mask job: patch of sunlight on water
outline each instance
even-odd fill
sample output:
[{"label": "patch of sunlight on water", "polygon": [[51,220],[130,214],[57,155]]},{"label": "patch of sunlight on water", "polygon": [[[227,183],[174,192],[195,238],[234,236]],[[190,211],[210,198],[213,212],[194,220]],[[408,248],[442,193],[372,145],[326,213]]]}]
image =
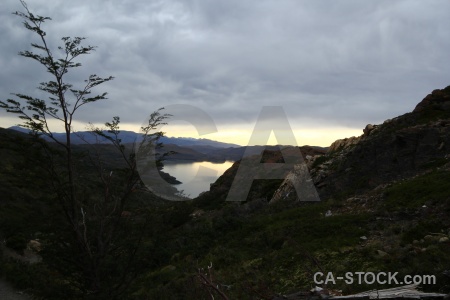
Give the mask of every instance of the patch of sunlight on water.
[{"label": "patch of sunlight on water", "polygon": [[183,191],[185,195],[191,198],[195,198],[201,193],[205,191],[209,191],[210,184],[215,182],[227,169],[231,167],[234,162],[228,161],[221,163],[203,162],[181,161],[165,161],[163,171],[177,178],[177,180],[183,182],[180,184],[174,185],[179,191]]}]

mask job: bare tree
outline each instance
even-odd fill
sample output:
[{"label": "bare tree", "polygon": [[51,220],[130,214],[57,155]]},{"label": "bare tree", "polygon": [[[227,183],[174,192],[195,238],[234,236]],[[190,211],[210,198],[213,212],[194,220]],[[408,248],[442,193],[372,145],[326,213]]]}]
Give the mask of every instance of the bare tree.
[{"label": "bare tree", "polygon": [[[84,105],[107,99],[107,93],[92,95],[94,88],[113,79],[113,76],[101,77],[94,74],[89,76],[80,88],[76,88],[70,83],[66,82],[66,74],[73,69],[82,66],[78,60],[81,56],[92,53],[96,47],[81,45],[85,38],[79,37],[62,37],[62,44],[54,53],[48,43],[46,33],[41,26],[51,18],[32,14],[25,2],[21,1],[25,11],[13,13],[22,18],[25,28],[36,34],[39,42],[31,43],[32,50],[20,51],[19,55],[36,61],[44,67],[51,77],[49,81],[40,83],[39,89],[49,95],[45,100],[27,95],[15,93],[16,99],[9,99],[5,102],[0,101],[0,107],[11,113],[17,114],[23,121],[23,126],[29,129],[37,137],[44,135],[53,141],[62,151],[62,156],[56,155],[53,146],[48,145],[39,139],[48,158],[48,172],[52,180],[51,184],[55,192],[66,223],[71,233],[71,240],[60,244],[70,249],[73,256],[68,260],[75,265],[70,267],[81,274],[80,288],[85,295],[106,295],[109,299],[117,297],[123,292],[129,282],[132,262],[142,235],[136,235],[131,246],[121,244],[120,238],[129,236],[123,216],[124,208],[135,190],[143,188],[136,166],[136,148],[154,147],[163,133],[155,131],[169,115],[163,113],[159,110],[150,115],[148,125],[141,127],[144,138],[134,144],[130,150],[126,150],[119,137],[119,118],[115,116],[112,122],[106,123],[107,130],[92,129],[98,136],[108,140],[113,144],[123,160],[125,167],[117,172],[105,168],[100,157],[100,153],[95,151],[91,152],[90,161],[97,171],[97,178],[101,188],[92,194],[87,193],[83,186],[88,180],[81,177],[71,139],[73,132],[72,126],[77,112]],[[58,140],[48,124],[51,119],[59,121],[65,127],[65,141]],[[111,272],[115,272],[116,282],[111,286]],[[120,259],[122,263],[118,264],[114,259]]]},{"label": "bare tree", "polygon": [[212,300],[216,299],[214,298],[215,295],[219,296],[221,299],[228,300],[229,298],[222,289],[223,289],[224,285],[217,282],[216,281],[213,268],[212,263],[206,268],[208,269],[203,268],[199,268],[197,273],[196,276],[198,280],[198,281],[202,286],[204,290],[208,293]]}]

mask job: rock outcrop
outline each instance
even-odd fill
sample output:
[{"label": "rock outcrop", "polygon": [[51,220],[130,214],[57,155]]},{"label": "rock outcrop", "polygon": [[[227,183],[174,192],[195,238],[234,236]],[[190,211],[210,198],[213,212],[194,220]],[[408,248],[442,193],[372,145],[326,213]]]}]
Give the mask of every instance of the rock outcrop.
[{"label": "rock outcrop", "polygon": [[[212,184],[209,191],[203,193],[196,199],[198,203],[203,202],[208,205],[216,202],[225,200],[229,190],[234,180],[240,165],[240,161],[236,161],[229,169]],[[262,199],[266,202],[272,198],[272,194],[274,189],[271,185],[267,186],[261,181],[252,184],[252,190],[247,199],[248,201],[253,200]],[[315,157],[323,155],[327,152],[325,149],[317,147],[303,146],[300,149],[302,156],[306,163],[311,164],[314,160]],[[266,150],[262,156],[262,163],[284,163],[283,157],[280,151]],[[269,190],[273,191],[268,197],[267,194],[268,189]],[[279,186],[283,179],[279,179],[279,184],[274,186]],[[303,167],[297,170],[306,170]],[[289,148],[285,153],[289,154]],[[297,173],[291,176],[299,176]]]},{"label": "rock outcrop", "polygon": [[339,139],[337,140],[331,144],[328,150],[328,152],[331,152],[341,150],[349,147],[356,144],[361,140],[362,136],[357,137],[353,136],[349,138]]},{"label": "rock outcrop", "polygon": [[[411,176],[432,166],[447,163],[450,159],[450,86],[442,90],[435,90],[417,105],[413,112],[386,121],[380,125],[369,124],[365,127],[361,136],[348,138],[335,141],[329,148],[327,154],[319,159],[313,160],[308,164],[312,178],[321,198],[324,199],[345,194],[353,194],[376,187],[387,182]],[[274,195],[273,201],[279,200],[279,195],[290,195],[287,183],[283,182],[279,189]]]},{"label": "rock outcrop", "polygon": [[[321,201],[314,186],[309,173],[308,168],[306,163],[302,164],[296,165],[295,164],[294,171],[289,173],[286,177],[283,182],[280,186],[275,192],[270,201],[272,203],[282,200],[287,199],[291,196],[291,193],[295,193],[295,195],[299,201]],[[294,184],[298,187],[295,190]]]},{"label": "rock outcrop", "polygon": [[414,112],[421,112],[428,109],[432,108],[433,109],[446,110],[450,110],[450,86],[449,86],[444,89],[440,90],[439,89],[435,90],[430,94],[425,97],[420,103],[419,102],[413,111]]},{"label": "rock outcrop", "polygon": [[[450,86],[441,90],[435,90],[417,105],[413,112],[394,118],[385,121],[380,125],[370,124],[366,125],[361,136],[348,138],[335,141],[326,152],[322,149],[306,146],[301,148],[310,177],[318,193],[320,199],[324,200],[330,197],[337,197],[366,191],[394,180],[410,177],[430,167],[450,162]],[[280,181],[275,192],[268,192],[271,187],[262,186],[246,200],[266,199],[270,202],[276,202],[280,200],[298,200],[293,183],[300,178],[305,179],[304,173],[306,169],[302,166],[287,174],[284,180]],[[209,191],[202,194],[196,201],[208,203],[224,200],[237,172],[239,165],[239,160],[217,180],[211,187]],[[283,162],[281,157],[273,151],[268,151],[263,161],[277,163]]]},{"label": "rock outcrop", "polygon": [[358,143],[363,139],[367,137],[373,133],[374,132],[376,132],[379,127],[379,125],[375,125],[369,124],[363,129],[363,133],[362,135],[357,137],[353,136],[349,138],[339,139],[332,143],[328,149],[328,152],[331,152],[345,149],[357,144]]}]

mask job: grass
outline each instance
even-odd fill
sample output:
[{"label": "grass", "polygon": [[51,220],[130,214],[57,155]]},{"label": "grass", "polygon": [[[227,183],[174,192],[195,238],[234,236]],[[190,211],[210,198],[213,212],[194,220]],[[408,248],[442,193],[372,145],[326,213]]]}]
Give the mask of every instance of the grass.
[{"label": "grass", "polygon": [[450,200],[450,172],[446,171],[433,171],[433,172],[408,180],[398,183],[385,191],[386,199],[384,205],[387,210],[411,209],[417,209],[424,205],[432,205],[438,202],[446,201],[448,203]]},{"label": "grass", "polygon": [[333,157],[332,156],[328,154],[326,154],[321,156],[320,156],[315,159],[313,163],[311,169],[315,168],[320,165],[329,160]]},{"label": "grass", "polygon": [[[304,204],[283,202],[247,209],[251,203],[227,203],[217,195],[191,202],[179,203],[155,202],[143,209],[142,216],[148,223],[142,237],[145,247],[139,254],[139,273],[131,289],[128,299],[176,299],[182,297],[189,299],[207,299],[201,288],[195,284],[195,275],[199,268],[205,268],[213,263],[215,282],[231,286],[227,293],[231,299],[254,299],[258,296],[251,291],[268,294],[293,292],[303,290],[313,284],[313,274],[321,269],[339,274],[349,271],[397,271],[401,274],[437,274],[450,265],[449,244],[427,244],[420,247],[428,247],[426,252],[415,252],[415,248],[409,247],[413,240],[419,240],[431,232],[448,232],[450,224],[444,218],[450,214],[450,172],[436,170],[409,180],[398,182],[386,190],[378,211],[340,214],[324,217],[325,212],[330,209],[334,212],[343,202],[324,201]],[[29,165],[25,142],[13,142],[0,139],[5,159],[0,162],[0,191],[5,195],[0,202],[0,231],[11,237],[10,244],[19,249],[39,230],[47,234],[57,225],[58,219],[46,223],[45,218],[54,213],[51,193],[45,189],[46,177],[38,172],[37,165]],[[34,266],[27,266],[4,260],[0,261],[0,271],[20,287],[30,287],[45,298],[51,295],[51,290],[64,291],[73,282],[71,277],[55,272],[50,263],[61,262],[67,257],[55,250],[44,258],[44,263]],[[380,221],[375,218],[381,212],[419,211],[424,204],[431,208],[429,215],[419,216],[400,221]],[[258,199],[262,195],[270,195],[280,182],[276,180],[254,182],[252,191]],[[349,293],[375,288],[374,286],[348,286],[338,283],[335,287]],[[211,208],[201,217],[193,219],[189,216],[196,208]],[[151,201],[144,195],[130,209],[139,209],[142,203]],[[377,254],[377,249],[389,252],[388,257],[380,258]],[[362,178],[354,183],[354,188],[359,188],[368,178]],[[435,160],[427,168],[442,166],[443,161]],[[130,222],[130,231],[140,230],[139,224]],[[317,165],[324,162],[330,157],[324,156],[317,159]],[[446,285],[442,280],[437,287],[428,287],[435,290]],[[359,238],[366,235],[370,242],[365,243]],[[53,299],[62,298],[59,291]],[[75,299],[77,294],[74,289],[71,293]],[[91,191],[97,187],[87,186]]]}]

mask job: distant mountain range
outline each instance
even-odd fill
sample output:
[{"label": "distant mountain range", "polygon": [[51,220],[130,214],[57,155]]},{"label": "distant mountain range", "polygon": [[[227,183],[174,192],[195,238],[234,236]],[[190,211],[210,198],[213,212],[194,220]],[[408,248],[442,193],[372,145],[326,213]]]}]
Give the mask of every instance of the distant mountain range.
[{"label": "distant mountain range", "polygon": [[[163,145],[162,153],[171,151],[175,153],[167,157],[167,160],[209,161],[212,162],[235,161],[239,160],[245,155],[254,155],[259,154],[264,150],[277,150],[280,146],[264,146],[260,145],[254,146],[242,146],[235,144],[220,142],[208,139],[200,139],[185,137],[163,137],[159,140]],[[73,144],[81,146],[87,142],[92,143],[109,144],[109,141],[86,131],[72,133],[71,139]],[[121,131],[119,137],[124,144],[130,144],[140,139],[141,134],[130,131]],[[18,126],[14,126],[7,129],[15,130],[24,133],[29,133],[28,129]],[[65,142],[65,133],[54,133],[55,138],[59,141]],[[303,153],[308,147],[313,148],[319,151],[325,152],[327,148],[319,147],[311,147],[307,146],[302,148]],[[53,141],[46,136],[41,136],[48,141]]]},{"label": "distant mountain range", "polygon": [[[431,292],[449,293],[450,287],[447,277],[450,262],[450,85],[426,96],[412,111],[377,124],[367,124],[359,136],[336,140],[325,152],[318,147],[301,147],[307,168],[300,166],[286,172],[284,178],[254,180],[244,202],[227,201],[229,192],[239,181],[240,162],[236,162],[211,185],[210,189],[189,202],[164,201],[149,193],[134,191],[136,199],[126,206],[126,214],[121,214],[121,221],[129,230],[130,238],[123,231],[117,243],[134,241],[133,231],[138,231],[144,251],[136,251],[136,275],[146,280],[130,286],[130,293],[137,295],[165,295],[169,298],[197,299],[206,290],[192,289],[197,273],[195,269],[189,271],[186,267],[194,258],[200,262],[200,266],[219,269],[217,281],[228,285],[217,285],[228,299],[256,298],[275,299],[296,299],[310,294],[311,274],[319,270],[394,270],[399,274],[426,274],[436,281],[424,288]],[[0,246],[21,258],[10,260],[3,273],[15,283],[19,278],[24,286],[37,287],[48,285],[63,288],[62,282],[73,282],[73,271],[58,273],[53,266],[67,257],[68,244],[56,246],[68,236],[62,231],[67,224],[60,222],[57,195],[50,185],[52,175],[42,171],[46,166],[45,156],[15,130],[0,130],[0,237],[4,242]],[[164,144],[164,151],[172,150],[179,153],[173,156],[194,160],[219,158],[233,160],[241,158],[244,152],[260,152],[263,146],[238,147],[216,147],[209,145],[189,145]],[[90,201],[103,193],[96,171],[91,168],[91,162],[80,155],[76,162],[80,186],[83,198]],[[28,257],[21,255],[30,239],[38,237],[48,253],[37,268],[22,261]],[[121,158],[110,145],[101,144],[105,174],[120,167]],[[260,161],[267,164],[282,163],[284,159],[279,151],[271,151],[275,146],[268,146]],[[349,285],[341,280],[332,286],[348,294],[365,290],[371,284]],[[311,191],[305,184],[313,183],[320,201],[306,201]],[[260,165],[246,166],[250,178],[259,178]],[[141,230],[143,220],[150,220],[151,230]],[[16,270],[31,271],[33,276],[18,276]],[[116,255],[119,267],[127,255]],[[182,138],[172,140],[192,142],[196,139]],[[117,244],[120,252],[130,244]],[[375,288],[386,288],[386,281]],[[81,149],[87,145],[80,144],[73,148]],[[68,298],[76,296],[65,291]],[[449,298],[440,295],[436,300]]]},{"label": "distant mountain range", "polygon": [[[160,140],[161,143],[166,144],[172,144],[180,146],[202,146],[218,148],[241,147],[240,145],[220,142],[208,139],[201,139],[181,137],[162,137]],[[99,137],[87,131],[81,131],[72,133],[71,138],[72,143],[75,144],[96,143],[98,138],[98,143],[109,143],[106,139],[102,138],[99,139]],[[121,130],[119,136],[124,144],[132,143],[138,140],[142,134],[131,131]],[[14,130],[21,132],[27,133],[30,131],[25,128],[17,126],[13,126],[8,128]],[[55,138],[59,141],[64,142],[65,140],[65,133],[54,133]],[[49,137],[43,136],[44,140],[52,141]],[[107,131],[104,131],[107,135]]]}]

